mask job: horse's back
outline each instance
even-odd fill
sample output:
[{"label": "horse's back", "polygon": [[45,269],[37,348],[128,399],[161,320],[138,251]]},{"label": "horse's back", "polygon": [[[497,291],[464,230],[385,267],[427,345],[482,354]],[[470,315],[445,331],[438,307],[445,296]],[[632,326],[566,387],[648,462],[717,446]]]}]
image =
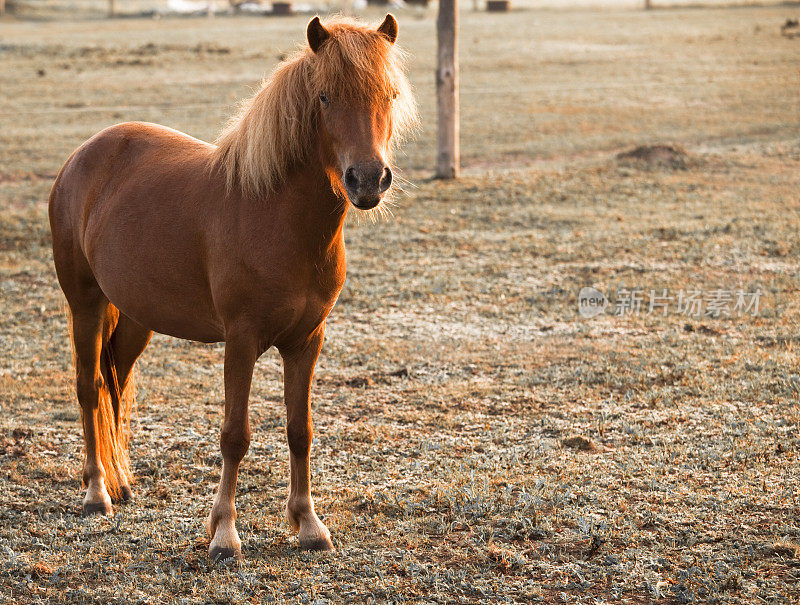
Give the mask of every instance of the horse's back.
[{"label": "horse's back", "polygon": [[[87,218],[91,206],[112,196],[103,195],[131,178],[137,179],[157,172],[158,167],[169,169],[170,164],[191,164],[199,169],[205,163],[212,146],[178,131],[160,125],[141,122],[127,122],[108,127],[90,138],[71,154],[59,173],[51,191],[50,202],[51,218],[72,218],[68,222],[73,230],[85,228],[85,224],[73,222],[77,219]],[[151,169],[140,175],[136,170],[137,165],[149,164]]]}]

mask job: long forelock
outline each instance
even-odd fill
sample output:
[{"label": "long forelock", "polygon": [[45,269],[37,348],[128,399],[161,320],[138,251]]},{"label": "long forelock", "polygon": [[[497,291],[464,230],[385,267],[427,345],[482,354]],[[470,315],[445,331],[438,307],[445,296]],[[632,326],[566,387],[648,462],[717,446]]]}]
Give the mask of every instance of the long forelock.
[{"label": "long forelock", "polygon": [[315,54],[307,46],[279,65],[254,97],[244,102],[217,139],[212,161],[223,168],[229,189],[238,182],[247,194],[262,194],[275,188],[293,162],[303,161],[314,144],[318,112],[317,94],[323,92],[330,97],[352,102],[372,104],[392,103],[393,144],[399,140],[415,126],[416,110],[410,86],[404,71],[405,53],[387,40],[376,30],[344,18],[336,18],[324,24],[331,36]]}]

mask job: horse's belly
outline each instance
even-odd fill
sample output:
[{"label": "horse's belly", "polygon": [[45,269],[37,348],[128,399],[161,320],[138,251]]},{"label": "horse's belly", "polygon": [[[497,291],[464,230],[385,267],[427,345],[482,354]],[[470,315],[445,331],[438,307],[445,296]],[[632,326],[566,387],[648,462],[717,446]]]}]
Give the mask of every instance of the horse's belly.
[{"label": "horse's belly", "polygon": [[89,259],[95,278],[106,296],[121,312],[143,326],[156,332],[184,339],[206,342],[224,341],[224,327],[215,310],[211,293],[196,250],[178,244],[173,240],[167,244],[141,241],[136,245],[127,245],[123,236],[113,238],[100,236]]},{"label": "horse's belly", "polygon": [[134,308],[124,303],[119,304],[114,302],[121,312],[135,321],[153,331],[173,337],[205,343],[220,342],[225,340],[224,327],[212,316],[199,317],[196,313],[190,316],[170,314],[166,309],[158,309],[152,306],[145,308]]},{"label": "horse's belly", "polygon": [[203,342],[218,342],[224,340],[224,328],[208,302],[201,297],[193,298],[166,291],[162,288],[147,287],[134,277],[127,283],[135,283],[142,287],[131,289],[124,283],[120,283],[116,279],[111,283],[98,276],[98,283],[108,298],[122,313],[148,329],[167,335],[179,338]]}]

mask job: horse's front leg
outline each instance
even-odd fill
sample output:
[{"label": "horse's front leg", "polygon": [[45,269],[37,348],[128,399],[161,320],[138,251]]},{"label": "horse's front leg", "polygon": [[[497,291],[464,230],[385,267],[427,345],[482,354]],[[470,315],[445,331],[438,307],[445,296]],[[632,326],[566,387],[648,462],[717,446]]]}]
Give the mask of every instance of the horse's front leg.
[{"label": "horse's front leg", "polygon": [[290,452],[290,491],[286,506],[286,517],[292,528],[299,531],[298,538],[301,547],[310,550],[334,550],[329,531],[316,514],[310,492],[310,450],[313,433],[310,406],[310,386],[315,364],[321,348],[324,331],[324,323],[300,347],[280,350],[284,363],[284,377],[285,401],[287,412],[287,435]]},{"label": "horse's front leg", "polygon": [[225,409],[220,441],[223,460],[221,479],[211,512],[207,520],[207,530],[212,540],[209,547],[209,553],[212,560],[220,560],[232,557],[241,558],[241,543],[235,525],[236,514],[235,503],[235,494],[239,465],[249,446],[251,434],[248,415],[248,401],[254,365],[258,357],[257,344],[249,338],[228,338],[226,342],[224,364]]}]

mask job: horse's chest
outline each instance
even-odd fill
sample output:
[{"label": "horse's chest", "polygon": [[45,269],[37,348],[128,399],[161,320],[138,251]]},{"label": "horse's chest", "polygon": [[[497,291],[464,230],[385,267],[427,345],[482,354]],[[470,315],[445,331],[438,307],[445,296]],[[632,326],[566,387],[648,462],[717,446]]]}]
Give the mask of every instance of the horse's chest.
[{"label": "horse's chest", "polygon": [[316,278],[313,282],[311,288],[316,296],[326,305],[333,306],[344,284],[346,272],[346,268],[343,255],[341,258],[329,263],[329,264],[316,272]]},{"label": "horse's chest", "polygon": [[304,301],[303,309],[304,313],[312,322],[324,319],[335,304],[345,280],[345,266],[343,261],[332,260],[327,262],[317,262],[306,273],[307,278],[298,283],[297,298]]},{"label": "horse's chest", "polygon": [[246,290],[237,289],[230,279],[233,273],[229,272],[225,281],[217,291],[223,322],[227,323],[226,316],[251,318],[259,324],[258,330],[263,333],[266,340],[270,341],[275,338],[298,339],[302,340],[323,322],[335,304],[345,280],[345,264],[343,255],[336,254],[323,259],[300,255],[277,262],[262,263],[256,268],[250,265],[247,275],[234,281],[239,284],[248,283]]}]

